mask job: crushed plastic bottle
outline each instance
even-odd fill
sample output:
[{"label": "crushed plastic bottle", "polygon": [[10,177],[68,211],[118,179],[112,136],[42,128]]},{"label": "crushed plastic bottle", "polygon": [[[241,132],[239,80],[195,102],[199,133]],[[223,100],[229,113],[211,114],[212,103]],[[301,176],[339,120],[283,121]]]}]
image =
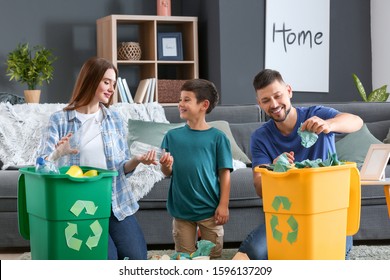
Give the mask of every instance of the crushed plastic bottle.
[{"label": "crushed plastic bottle", "polygon": [[141,156],[152,150],[154,150],[156,153],[156,159],[159,160],[164,153],[164,152],[161,148],[145,143],[137,141],[135,141],[131,144],[130,148],[130,152],[132,156]]},{"label": "crushed plastic bottle", "polygon": [[36,163],[35,168],[36,173],[49,174],[60,174],[59,170],[56,165],[52,162],[44,159],[45,158],[39,157],[36,159]]}]

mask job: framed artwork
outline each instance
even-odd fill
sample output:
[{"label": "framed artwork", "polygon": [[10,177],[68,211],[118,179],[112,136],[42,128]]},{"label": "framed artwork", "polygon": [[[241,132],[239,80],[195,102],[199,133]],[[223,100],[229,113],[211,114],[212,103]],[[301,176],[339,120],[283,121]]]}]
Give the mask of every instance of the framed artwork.
[{"label": "framed artwork", "polygon": [[385,169],[387,165],[388,161],[390,157],[390,144],[372,144],[369,149],[360,173],[362,182],[364,180],[377,180],[377,181],[385,179]]},{"label": "framed artwork", "polygon": [[172,33],[158,33],[158,60],[183,60],[182,38],[182,34],[179,32],[174,32]]},{"label": "framed artwork", "polygon": [[265,53],[265,68],[278,70],[282,75],[286,83],[291,85],[294,91],[309,92],[329,92],[329,68],[330,46],[330,0],[318,0],[314,1],[310,0],[266,0]]}]

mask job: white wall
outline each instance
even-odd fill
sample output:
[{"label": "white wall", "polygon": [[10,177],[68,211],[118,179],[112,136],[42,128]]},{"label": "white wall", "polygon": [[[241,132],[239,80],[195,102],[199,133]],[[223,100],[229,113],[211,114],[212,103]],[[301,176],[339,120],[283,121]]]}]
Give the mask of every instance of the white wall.
[{"label": "white wall", "polygon": [[[386,0],[371,0],[371,32],[372,54],[372,85],[373,89],[378,88],[386,84],[388,86],[387,90],[390,91],[390,36],[389,32],[390,28],[390,22],[388,17],[390,10],[390,1]],[[390,101],[389,97],[388,102]]]}]

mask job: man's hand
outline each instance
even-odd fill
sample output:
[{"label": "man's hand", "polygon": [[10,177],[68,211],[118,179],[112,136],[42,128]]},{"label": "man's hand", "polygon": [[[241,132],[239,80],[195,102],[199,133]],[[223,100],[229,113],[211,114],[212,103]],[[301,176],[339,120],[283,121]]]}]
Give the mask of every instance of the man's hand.
[{"label": "man's hand", "polygon": [[273,164],[276,164],[277,160],[278,162],[279,157],[283,155],[284,154],[286,155],[289,163],[292,164],[293,164],[295,160],[294,153],[293,151],[289,151],[291,152],[286,152],[280,155],[276,158],[274,159]]},{"label": "man's hand", "polygon": [[308,119],[302,124],[301,129],[303,131],[307,130],[308,131],[316,133],[317,135],[323,132],[323,133],[327,134],[331,132],[331,128],[329,123],[327,121],[320,118],[316,116],[314,116]]}]

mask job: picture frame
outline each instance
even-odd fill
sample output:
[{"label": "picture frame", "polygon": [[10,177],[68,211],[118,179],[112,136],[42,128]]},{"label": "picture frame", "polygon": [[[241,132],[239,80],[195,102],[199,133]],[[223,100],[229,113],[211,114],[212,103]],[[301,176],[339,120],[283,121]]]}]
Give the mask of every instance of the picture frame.
[{"label": "picture frame", "polygon": [[365,158],[362,168],[360,172],[361,177],[361,181],[365,181],[376,180],[376,181],[385,180],[385,169],[389,160],[390,156],[390,144],[371,144],[371,145]]},{"label": "picture frame", "polygon": [[160,32],[162,33],[158,33],[158,60],[167,60],[178,61],[183,60],[182,36],[183,35],[179,32],[172,32],[168,33]]}]

